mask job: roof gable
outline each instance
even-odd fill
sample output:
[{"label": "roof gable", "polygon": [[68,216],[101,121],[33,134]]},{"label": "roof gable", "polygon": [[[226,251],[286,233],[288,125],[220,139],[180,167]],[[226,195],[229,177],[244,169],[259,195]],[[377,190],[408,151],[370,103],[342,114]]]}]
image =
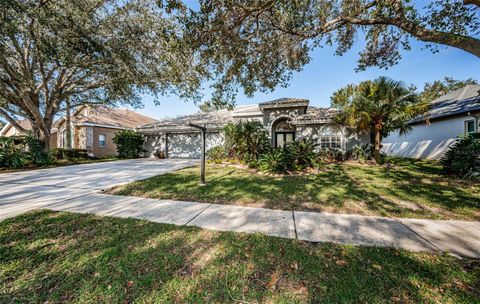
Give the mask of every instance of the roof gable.
[{"label": "roof gable", "polygon": [[[133,111],[128,109],[120,109],[103,106],[82,106],[76,110],[71,119],[72,123],[79,125],[96,125],[108,127],[112,127],[132,129],[139,126],[152,123],[158,121],[152,118]],[[64,123],[66,118],[64,116],[59,123],[59,126]]]}]

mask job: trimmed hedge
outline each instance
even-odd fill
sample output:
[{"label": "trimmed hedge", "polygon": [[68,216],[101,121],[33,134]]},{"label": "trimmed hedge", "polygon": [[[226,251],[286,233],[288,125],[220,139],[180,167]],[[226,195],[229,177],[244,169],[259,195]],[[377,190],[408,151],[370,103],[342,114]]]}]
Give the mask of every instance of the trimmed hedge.
[{"label": "trimmed hedge", "polygon": [[125,158],[129,159],[134,158],[138,158],[142,152],[144,152],[143,148],[143,144],[144,140],[141,134],[137,132],[130,130],[123,130],[118,132],[117,132],[113,138],[113,142],[117,145],[117,150],[119,158]]}]

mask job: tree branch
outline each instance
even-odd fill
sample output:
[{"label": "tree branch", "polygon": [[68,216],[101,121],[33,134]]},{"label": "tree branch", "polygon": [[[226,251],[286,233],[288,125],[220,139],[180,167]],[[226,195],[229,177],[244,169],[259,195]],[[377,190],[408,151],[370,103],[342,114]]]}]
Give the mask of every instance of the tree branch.
[{"label": "tree branch", "polygon": [[465,5],[475,5],[480,7],[480,0],[464,0],[463,3]]},{"label": "tree branch", "polygon": [[475,39],[477,38],[461,35],[438,31],[430,30],[416,23],[410,21],[403,17],[397,17],[390,19],[359,19],[346,16],[342,16],[341,20],[357,25],[390,25],[395,26],[401,29],[420,40],[427,42],[431,42],[450,46],[461,49],[474,55],[480,59],[480,39]]},{"label": "tree branch", "polygon": [[27,130],[21,126],[18,122],[7,113],[4,109],[0,108],[0,116],[4,117],[14,128],[23,133],[28,133],[28,130]]}]

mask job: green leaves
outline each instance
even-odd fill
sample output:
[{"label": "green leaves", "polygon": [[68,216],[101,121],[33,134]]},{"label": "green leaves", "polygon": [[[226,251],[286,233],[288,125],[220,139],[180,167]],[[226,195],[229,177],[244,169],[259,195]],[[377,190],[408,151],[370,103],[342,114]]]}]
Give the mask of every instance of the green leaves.
[{"label": "green leaves", "polygon": [[253,122],[245,122],[231,123],[224,127],[224,132],[226,137],[225,146],[228,152],[229,156],[237,157],[242,161],[253,167],[255,167],[260,154],[266,151],[271,147],[265,130],[261,123],[252,121]]},{"label": "green leaves", "polygon": [[425,84],[423,90],[420,94],[420,98],[423,102],[428,103],[450,92],[454,91],[463,87],[470,84],[478,84],[478,81],[472,78],[469,78],[465,80],[457,80],[450,77],[444,77],[444,79],[431,82]]},{"label": "green leaves", "polygon": [[350,85],[334,93],[332,97],[332,106],[342,110],[338,120],[355,129],[359,132],[371,132],[376,124],[384,131],[383,136],[387,136],[392,130],[405,127],[408,120],[423,113],[426,109],[425,104],[419,103],[415,94],[401,82],[390,79],[386,77],[380,77],[372,81],[364,81],[357,85]]},{"label": "green leaves", "polygon": [[289,167],[295,171],[302,171],[313,166],[317,157],[316,150],[319,145],[315,140],[311,139],[304,139],[299,141],[294,141],[288,144],[286,148],[287,150],[289,161]]},{"label": "green leaves", "polygon": [[269,173],[278,174],[286,173],[288,169],[288,156],[285,150],[281,149],[273,149],[262,155],[259,160],[259,167],[261,170]]},{"label": "green leaves", "polygon": [[143,142],[144,140],[141,134],[137,132],[129,130],[123,130],[116,133],[112,140],[116,144],[117,148],[118,156],[121,158],[138,158],[143,150]]},{"label": "green leaves", "polygon": [[444,167],[445,171],[467,178],[476,180],[480,180],[480,133],[473,133],[465,137],[459,138],[447,151],[445,155],[441,160],[441,162]]},{"label": "green leaves", "polygon": [[201,58],[213,83],[214,95],[213,102],[234,102],[234,98],[240,88],[248,96],[257,91],[268,92],[279,86],[287,86],[293,73],[302,69],[310,60],[310,53],[315,47],[336,46],[335,55],[343,55],[348,51],[360,40],[365,41],[365,47],[360,53],[357,70],[364,70],[373,66],[387,69],[402,59],[402,52],[410,50],[410,41],[414,38],[429,44],[448,46],[460,49],[480,57],[480,42],[478,35],[480,27],[478,9],[475,5],[468,5],[459,0],[419,1],[393,1],[389,0],[375,1],[355,0],[293,1],[289,0],[263,1],[240,0],[236,1],[210,0],[201,0],[199,10],[192,10],[185,18],[186,35],[191,37],[191,43],[198,47]]},{"label": "green leaves", "polygon": [[155,0],[104,1],[90,0],[68,1],[9,0],[0,2],[0,106],[3,114],[13,120],[20,116],[28,119],[40,134],[35,134],[47,141],[55,117],[65,109],[65,99],[70,98],[72,107],[87,104],[107,104],[112,105],[125,104],[140,107],[143,93],[150,93],[154,95],[177,94],[180,98],[200,101],[200,86],[205,73],[195,49],[184,34],[177,9],[181,10],[182,6],[178,1],[165,1],[165,6],[158,6]]},{"label": "green leaves", "polygon": [[379,162],[380,152],[380,145],[382,137],[385,137],[394,130],[398,128],[401,133],[406,133],[410,131],[409,120],[424,113],[428,109],[426,105],[418,101],[417,97],[413,92],[411,88],[407,88],[403,82],[393,80],[386,77],[380,77],[372,81],[365,81],[355,86],[350,85],[334,93],[332,97],[332,106],[342,110],[336,121],[345,124],[359,133],[364,133],[375,134],[375,158]]}]

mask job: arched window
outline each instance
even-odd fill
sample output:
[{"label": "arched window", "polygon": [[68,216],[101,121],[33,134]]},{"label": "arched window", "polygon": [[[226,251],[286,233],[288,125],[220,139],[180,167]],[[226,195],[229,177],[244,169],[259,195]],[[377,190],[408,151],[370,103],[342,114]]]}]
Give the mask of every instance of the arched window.
[{"label": "arched window", "polygon": [[293,132],[294,130],[291,125],[288,121],[284,121],[282,122],[281,122],[277,125],[276,130],[278,132]]},{"label": "arched window", "polygon": [[294,141],[295,135],[295,130],[294,128],[287,119],[282,119],[282,120],[276,123],[274,129],[274,146],[277,148],[283,147],[290,142]]}]

